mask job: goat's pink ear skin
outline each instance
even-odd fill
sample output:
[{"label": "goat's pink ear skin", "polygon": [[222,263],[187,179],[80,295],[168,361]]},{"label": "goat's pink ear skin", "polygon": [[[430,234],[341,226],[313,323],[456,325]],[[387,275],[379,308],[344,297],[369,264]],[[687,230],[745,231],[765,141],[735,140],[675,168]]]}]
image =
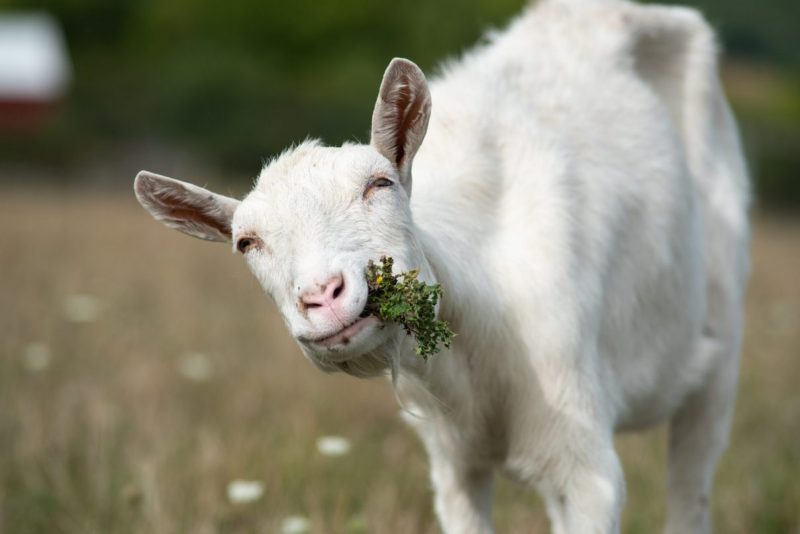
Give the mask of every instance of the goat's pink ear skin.
[{"label": "goat's pink ear skin", "polygon": [[197,238],[212,241],[231,242],[231,222],[239,201],[232,198],[217,194],[198,186],[141,170],[136,177],[134,184],[134,190],[139,203],[155,218],[167,226]]},{"label": "goat's pink ear skin", "polygon": [[372,117],[371,145],[397,167],[401,180],[409,193],[411,189],[411,165],[414,157],[424,138],[428,125],[431,108],[431,98],[427,82],[423,73],[417,65],[407,59],[395,58],[390,63],[385,72]]}]

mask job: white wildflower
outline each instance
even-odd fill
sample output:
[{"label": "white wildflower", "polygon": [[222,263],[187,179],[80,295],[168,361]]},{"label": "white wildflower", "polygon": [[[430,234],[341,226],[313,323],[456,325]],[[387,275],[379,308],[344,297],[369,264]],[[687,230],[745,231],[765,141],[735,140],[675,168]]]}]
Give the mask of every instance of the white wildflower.
[{"label": "white wildflower", "polygon": [[341,456],[346,454],[350,451],[351,445],[348,439],[340,436],[324,436],[317,439],[316,445],[319,453],[328,456]]},{"label": "white wildflower", "polygon": [[38,372],[42,371],[48,367],[52,359],[52,354],[48,345],[41,342],[33,342],[26,347],[22,355],[22,363],[27,370],[33,372]]},{"label": "white wildflower", "polygon": [[264,490],[264,484],[260,481],[234,480],[227,485],[227,497],[230,502],[236,504],[242,504],[254,502],[261,498]]},{"label": "white wildflower", "polygon": [[205,354],[197,352],[190,352],[181,356],[178,362],[178,370],[181,375],[188,380],[195,382],[204,382],[209,380],[213,373],[212,363],[210,358]]},{"label": "white wildflower", "polygon": [[94,296],[83,294],[69,295],[64,301],[63,306],[63,311],[66,319],[72,322],[79,323],[86,323],[93,322],[98,316],[100,309],[100,304],[98,299]]},{"label": "white wildflower", "polygon": [[289,516],[284,519],[281,524],[280,531],[281,534],[304,534],[310,532],[311,523],[306,517],[300,516]]}]

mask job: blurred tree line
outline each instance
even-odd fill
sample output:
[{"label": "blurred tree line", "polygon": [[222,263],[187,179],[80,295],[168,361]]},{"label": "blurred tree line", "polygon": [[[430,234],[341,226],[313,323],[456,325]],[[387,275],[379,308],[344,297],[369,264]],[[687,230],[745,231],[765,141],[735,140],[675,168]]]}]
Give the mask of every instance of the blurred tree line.
[{"label": "blurred tree line", "polygon": [[[429,73],[440,61],[470,47],[488,28],[501,26],[524,6],[523,0],[410,0],[403,2],[364,0],[315,1],[235,0],[0,0],[0,8],[7,10],[47,10],[54,14],[64,27],[75,71],[74,84],[56,119],[45,133],[0,140],[0,160],[71,168],[120,147],[163,146],[187,152],[229,174],[253,176],[263,159],[310,134],[332,144],[355,138],[366,140],[371,110],[382,71],[393,56],[410,57]],[[731,95],[743,121],[762,197],[800,205],[800,184],[792,175],[800,162],[800,45],[797,0],[766,0],[757,4],[743,0],[704,0],[689,3],[700,8],[721,32],[726,52],[748,67],[738,70],[742,90]]]}]

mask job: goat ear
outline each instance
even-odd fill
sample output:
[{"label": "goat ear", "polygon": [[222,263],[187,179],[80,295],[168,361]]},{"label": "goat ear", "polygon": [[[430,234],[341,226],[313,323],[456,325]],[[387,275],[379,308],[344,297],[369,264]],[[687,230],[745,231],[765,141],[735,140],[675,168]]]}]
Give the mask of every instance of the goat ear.
[{"label": "goat ear", "polygon": [[154,218],[167,226],[203,240],[231,242],[231,221],[239,201],[229,197],[219,195],[200,187],[145,171],[140,171],[136,177],[134,184],[134,191],[139,202]]},{"label": "goat ear", "polygon": [[397,166],[401,178],[410,188],[411,163],[424,138],[428,125],[431,107],[431,97],[424,74],[417,65],[406,59],[394,58],[386,69],[372,116],[371,145]]}]

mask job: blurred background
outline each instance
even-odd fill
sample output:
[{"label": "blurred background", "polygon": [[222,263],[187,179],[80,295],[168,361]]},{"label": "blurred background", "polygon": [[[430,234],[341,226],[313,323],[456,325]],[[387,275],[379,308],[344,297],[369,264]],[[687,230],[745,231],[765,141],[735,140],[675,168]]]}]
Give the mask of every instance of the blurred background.
[{"label": "blurred background", "polygon": [[[196,241],[158,226],[136,204],[130,189],[135,172],[144,168],[237,195],[247,191],[265,158],[310,135],[331,144],[368,138],[369,120],[380,78],[391,57],[408,56],[431,74],[439,62],[468,48],[489,28],[501,27],[525,4],[522,0],[279,2],[268,0],[0,0],[0,325],[0,531],[12,533],[93,532],[435,532],[425,455],[413,434],[400,423],[389,384],[320,374],[299,355],[273,308],[242,265],[226,248]],[[800,533],[800,394],[800,283],[800,7],[795,0],[707,0],[695,3],[719,31],[724,55],[722,78],[742,129],[755,189],[753,262],[739,402],[732,443],[718,473],[714,507],[718,532]],[[629,485],[624,532],[654,532],[664,522],[664,432],[619,439]],[[500,532],[546,532],[547,521],[534,494],[500,481],[496,517]]]}]

